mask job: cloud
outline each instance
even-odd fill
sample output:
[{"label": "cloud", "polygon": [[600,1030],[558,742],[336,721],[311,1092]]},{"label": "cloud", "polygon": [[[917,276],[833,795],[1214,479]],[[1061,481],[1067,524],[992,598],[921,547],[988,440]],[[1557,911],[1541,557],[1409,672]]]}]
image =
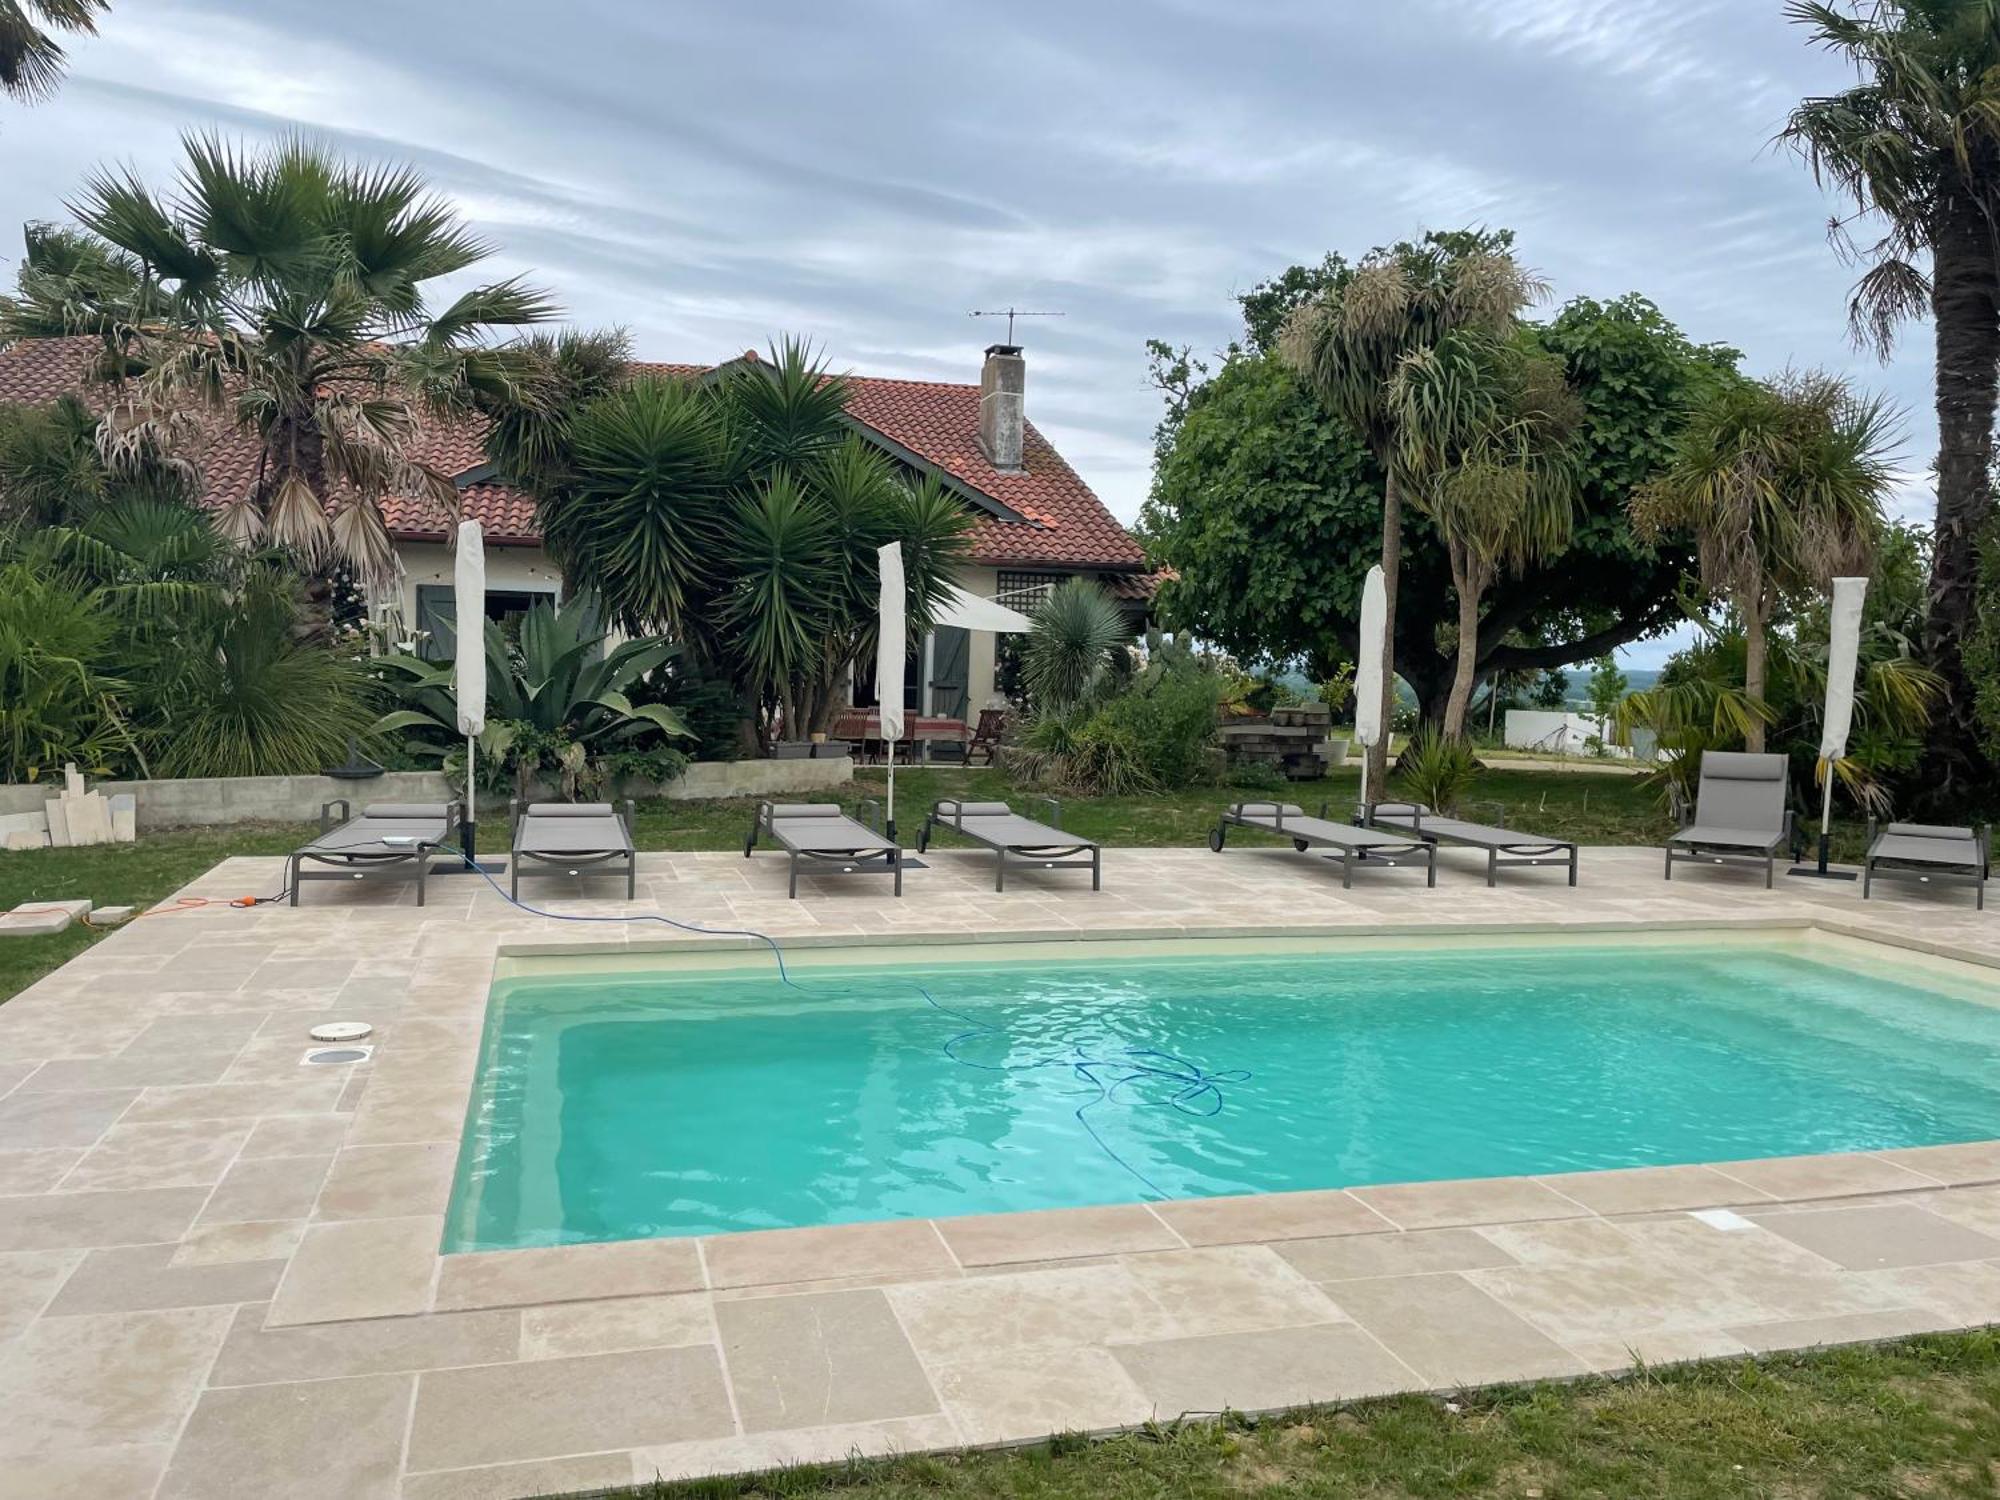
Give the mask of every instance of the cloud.
[{"label": "cloud", "polygon": [[1922,514],[1933,435],[1922,337],[1885,369],[1858,358],[1843,337],[1848,272],[1823,243],[1827,205],[1799,164],[1768,145],[1794,99],[1840,84],[1840,71],[1773,7],[1732,0],[1421,0],[1362,7],[1314,0],[1017,0],[1004,7],[941,6],[920,0],[665,7],[632,0],[459,3],[155,0],[113,10],[56,100],[29,110],[0,105],[0,223],[54,216],[92,165],[123,160],[154,181],[173,171],[182,130],[210,128],[257,139],[302,126],[358,156],[412,161],[496,247],[489,271],[524,271],[556,293],[578,323],[624,325],[647,358],[714,360],[788,331],[814,337],[843,368],[935,379],[973,379],[992,329],[966,312],[1010,303],[1068,314],[1027,325],[1030,414],[1120,515],[1134,517],[1145,495],[1158,398],[1144,381],[1147,336],[1216,349],[1238,332],[1233,295],[1289,265],[1467,222],[1510,226],[1561,297],[1645,292],[1694,337],[1741,347],[1751,370],[1828,365],[1896,398],[1913,416],[1899,510]]}]

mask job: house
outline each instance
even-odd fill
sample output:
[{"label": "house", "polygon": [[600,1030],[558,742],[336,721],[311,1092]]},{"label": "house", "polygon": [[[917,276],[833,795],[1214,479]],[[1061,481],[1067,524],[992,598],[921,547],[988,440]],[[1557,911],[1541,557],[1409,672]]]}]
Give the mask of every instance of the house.
[{"label": "house", "polygon": [[[1026,364],[1018,345],[990,345],[976,385],[849,375],[847,416],[858,432],[914,474],[933,476],[960,498],[975,517],[969,563],[957,583],[969,593],[1027,611],[1057,582],[1074,575],[1094,576],[1137,618],[1145,613],[1155,582],[1137,543],[1025,415]],[[487,547],[489,617],[502,618],[526,608],[537,596],[560,597],[563,579],[543,549],[530,497],[495,480],[476,425],[426,430],[418,456],[457,481],[462,516],[482,522]],[[425,504],[391,497],[383,506],[403,575],[388,594],[370,602],[376,613],[422,639],[435,639],[451,603],[452,565],[443,518]],[[944,627],[922,644],[922,670],[912,673],[909,708],[967,719],[996,694],[996,636]],[[70,391],[90,398],[84,374],[101,347],[94,339],[20,340],[0,352],[0,403],[45,404]],[[256,448],[232,435],[220,439],[203,460],[208,496],[216,502],[245,493],[256,479]],[[695,379],[723,366],[639,363],[638,371]],[[759,361],[753,351],[728,364]]]}]

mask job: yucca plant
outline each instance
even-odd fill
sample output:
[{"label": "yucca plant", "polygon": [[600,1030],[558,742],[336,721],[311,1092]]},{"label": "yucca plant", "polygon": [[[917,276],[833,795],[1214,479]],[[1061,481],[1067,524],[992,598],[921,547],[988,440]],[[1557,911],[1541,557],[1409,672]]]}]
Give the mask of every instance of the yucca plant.
[{"label": "yucca plant", "polygon": [[1076,576],[1052,588],[1033,612],[1022,675],[1031,701],[1040,709],[1059,713],[1087,704],[1129,669],[1134,632],[1122,610],[1095,581]]},{"label": "yucca plant", "polygon": [[1427,726],[1419,731],[1396,759],[1395,780],[1410,800],[1421,803],[1441,814],[1451,813],[1477,777],[1482,766],[1469,743]]}]

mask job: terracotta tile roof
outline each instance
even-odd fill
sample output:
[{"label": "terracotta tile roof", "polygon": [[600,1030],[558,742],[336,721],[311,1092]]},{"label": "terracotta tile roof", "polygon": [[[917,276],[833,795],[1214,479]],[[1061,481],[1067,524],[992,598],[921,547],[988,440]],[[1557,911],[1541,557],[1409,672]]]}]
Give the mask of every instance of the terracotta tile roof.
[{"label": "terracotta tile roof", "polygon": [[[1146,566],[1139,546],[1031,423],[1027,424],[1022,472],[999,472],[986,460],[977,443],[979,391],[976,385],[847,376],[850,417],[1024,519],[1016,521],[981,513],[973,531],[973,561],[986,565],[1073,566],[1134,572]],[[0,352],[0,403],[43,404],[70,390],[87,394],[98,345],[94,339],[20,340]],[[494,545],[538,544],[531,499],[501,484],[474,483],[460,492],[463,516],[480,520]],[[255,478],[256,448],[233,432],[222,432],[204,458],[210,498],[217,502],[242,494]],[[463,474],[485,461],[478,424],[426,428],[420,439],[418,457],[445,473]],[[390,498],[383,508],[392,534],[403,540],[430,540],[445,534],[444,518],[417,500]],[[634,367],[667,376],[694,376],[712,367],[693,364],[644,363]]]}]

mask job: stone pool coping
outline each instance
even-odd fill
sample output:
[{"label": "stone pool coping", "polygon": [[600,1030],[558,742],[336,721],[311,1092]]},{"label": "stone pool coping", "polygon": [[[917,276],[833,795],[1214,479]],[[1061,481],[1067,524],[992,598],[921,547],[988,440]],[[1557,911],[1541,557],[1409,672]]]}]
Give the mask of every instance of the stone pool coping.
[{"label": "stone pool coping", "polygon": [[[0,1009],[0,1459],[30,1494],[210,1496],[288,1492],[423,1497],[527,1494],[861,1452],[1020,1441],[1177,1415],[1623,1368],[1636,1353],[1654,1362],[1963,1326],[2000,1318],[2000,1142],[1835,1156],[1312,1192],[445,1256],[437,1251],[494,962],[511,953],[698,951],[740,942],[551,933],[464,878],[434,882],[428,908],[397,887],[310,887],[300,909],[197,907],[120,931]],[[1053,871],[996,898],[979,857],[936,850],[903,904],[864,881],[810,882],[788,903],[777,866],[723,855],[644,855],[640,908],[771,930],[794,947],[1209,936],[1370,937],[1771,929],[1848,937],[2000,968],[2000,940],[1966,904],[1797,883],[1770,893],[1729,871],[1660,880],[1657,852],[1591,849],[1579,890],[1526,871],[1489,893],[1445,857],[1437,893],[1389,871],[1348,891],[1290,852],[1108,851],[1102,898]],[[309,1023],[338,1016],[376,1022],[378,1051],[362,1068],[300,1068]],[[275,888],[276,861],[228,860],[184,893],[210,899]],[[526,897],[577,915],[629,913],[624,903],[543,880]]]}]

